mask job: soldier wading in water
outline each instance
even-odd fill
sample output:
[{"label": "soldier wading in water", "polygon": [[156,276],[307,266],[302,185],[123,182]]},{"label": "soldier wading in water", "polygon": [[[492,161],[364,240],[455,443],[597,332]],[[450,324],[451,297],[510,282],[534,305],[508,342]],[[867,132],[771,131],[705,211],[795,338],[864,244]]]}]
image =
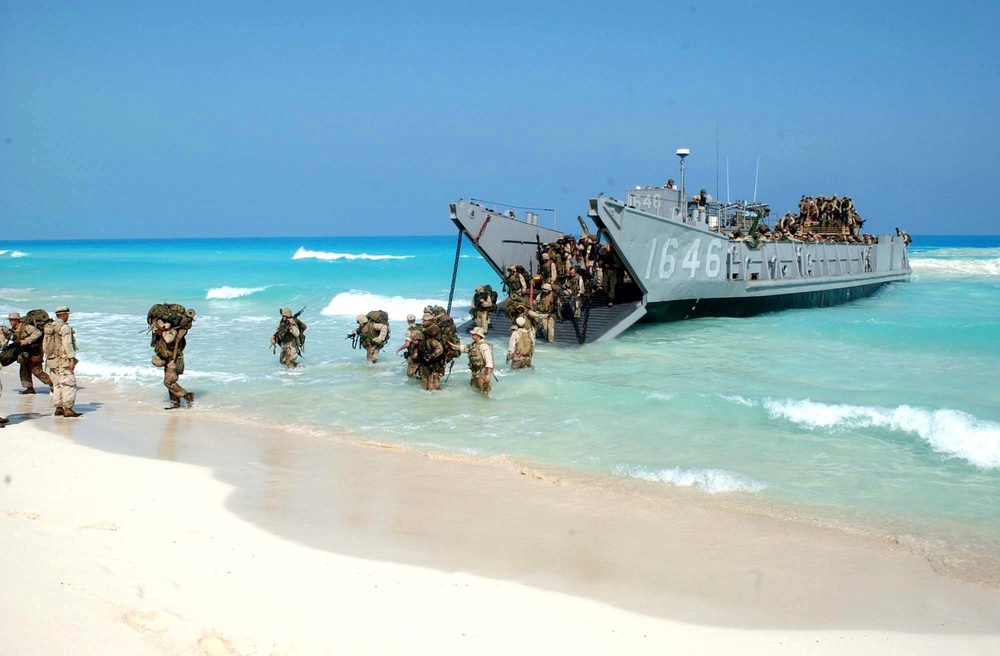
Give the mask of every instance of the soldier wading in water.
[{"label": "soldier wading in water", "polygon": [[293,314],[291,308],[281,308],[280,313],[281,318],[275,332],[271,337],[270,343],[272,347],[281,347],[281,352],[278,360],[289,369],[297,367],[297,357],[301,354],[305,340],[304,332],[308,326],[298,318],[300,313]]},{"label": "soldier wading in water", "polygon": [[359,326],[347,335],[356,348],[358,341],[366,350],[367,362],[373,364],[377,363],[380,351],[386,345],[390,332],[388,314],[380,310],[370,311],[367,315],[357,315],[356,320]]},{"label": "soldier wading in water", "polygon": [[478,326],[469,331],[474,342],[470,345],[449,344],[454,348],[468,354],[469,365],[471,372],[470,386],[476,389],[486,396],[490,393],[494,367],[494,363],[491,345],[484,340],[484,333]]}]

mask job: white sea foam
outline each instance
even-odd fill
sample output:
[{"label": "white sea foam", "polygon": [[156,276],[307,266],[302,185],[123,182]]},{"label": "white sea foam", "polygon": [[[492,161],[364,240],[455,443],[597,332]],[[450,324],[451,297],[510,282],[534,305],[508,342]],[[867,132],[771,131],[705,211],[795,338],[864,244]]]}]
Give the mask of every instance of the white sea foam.
[{"label": "white sea foam", "polygon": [[155,368],[148,364],[142,365],[118,365],[96,360],[83,360],[78,363],[76,373],[86,378],[100,380],[154,380],[162,378],[162,370]]},{"label": "white sea foam", "polygon": [[928,258],[915,258],[910,260],[910,264],[915,274],[939,277],[991,277],[1000,276],[1000,258],[986,259],[950,259]]},{"label": "white sea foam", "polygon": [[415,256],[409,255],[392,255],[360,253],[360,254],[317,251],[310,250],[300,247],[292,257],[293,260],[306,259],[316,259],[326,261],[349,260],[393,260],[410,259]]},{"label": "white sea foam", "polygon": [[752,400],[739,395],[723,395],[722,398],[733,403],[747,407],[754,407],[757,403]]},{"label": "white sea foam", "polygon": [[389,314],[390,320],[403,321],[407,314],[414,314],[419,319],[426,305],[446,305],[446,301],[434,299],[417,299],[398,296],[383,296],[357,290],[337,294],[320,313],[327,316],[342,316],[353,317],[377,309],[384,310]]},{"label": "white sea foam", "polygon": [[254,287],[250,288],[222,286],[223,287],[211,288],[207,291],[206,300],[225,300],[238,298],[248,296],[258,292],[266,290],[269,286]]},{"label": "white sea foam", "polygon": [[718,469],[692,469],[670,468],[651,471],[639,466],[619,466],[615,468],[615,473],[642,480],[657,482],[665,482],[680,487],[699,487],[710,493],[755,492],[765,489],[765,485],[750,478],[739,474]]},{"label": "white sea foam", "polygon": [[0,250],[0,256],[10,254],[10,257],[16,258],[25,257],[29,254],[16,250],[12,251],[8,250]]},{"label": "white sea foam", "polygon": [[989,469],[1000,468],[1000,424],[982,420],[960,411],[945,409],[931,411],[904,405],[893,408],[872,406],[832,405],[805,400],[789,400],[781,401],[767,400],[765,406],[772,417],[783,418],[810,429],[847,430],[858,428],[876,427],[912,434],[924,440],[937,452],[962,459],[976,466]]}]

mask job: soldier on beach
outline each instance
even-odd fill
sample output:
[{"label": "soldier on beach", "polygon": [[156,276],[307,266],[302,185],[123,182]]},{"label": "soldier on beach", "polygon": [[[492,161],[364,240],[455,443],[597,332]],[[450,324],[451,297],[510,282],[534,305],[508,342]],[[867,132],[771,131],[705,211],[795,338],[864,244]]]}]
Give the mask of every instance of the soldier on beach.
[{"label": "soldier on beach", "polygon": [[293,314],[291,308],[281,308],[280,313],[281,318],[275,332],[271,337],[271,347],[280,346],[281,350],[279,361],[290,370],[298,366],[297,360],[305,340],[303,335],[307,325],[297,318],[299,316]]},{"label": "soldier on beach", "polygon": [[185,366],[184,357],[187,330],[174,326],[169,322],[157,318],[152,325],[153,334],[152,339],[152,345],[155,354],[152,359],[153,365],[164,369],[164,377],[163,384],[168,390],[171,405],[164,409],[171,410],[181,407],[181,399],[185,399],[189,408],[193,405],[194,394],[186,390],[179,383],[179,377],[184,371]]},{"label": "soldier on beach", "polygon": [[75,332],[68,324],[70,309],[66,306],[60,306],[55,309],[56,319],[45,326],[43,341],[43,349],[51,380],[51,398],[56,416],[77,417],[83,416],[74,410],[77,391],[75,368],[78,362]]},{"label": "soldier on beach", "polygon": [[20,381],[24,389],[18,393],[24,395],[36,393],[33,384],[33,377],[36,377],[51,389],[51,378],[44,372],[42,351],[43,335],[41,330],[23,320],[18,312],[11,312],[8,317],[11,328],[0,326],[0,330],[5,337],[17,343],[21,349],[17,357],[20,367]]}]

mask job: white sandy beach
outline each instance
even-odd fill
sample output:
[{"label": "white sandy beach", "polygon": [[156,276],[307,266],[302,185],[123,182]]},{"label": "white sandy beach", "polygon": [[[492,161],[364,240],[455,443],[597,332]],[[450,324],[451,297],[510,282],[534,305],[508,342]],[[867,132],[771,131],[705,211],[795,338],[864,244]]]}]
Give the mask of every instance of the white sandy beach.
[{"label": "white sandy beach", "polygon": [[897,545],[804,525],[552,480],[500,466],[397,449],[362,446],[217,420],[198,410],[167,413],[94,396],[99,388],[80,391],[82,419],[52,418],[47,396],[16,397],[16,380],[8,369],[0,413],[13,419],[0,433],[0,581],[0,634],[5,654],[239,654],[646,653],[711,654],[1000,654],[1000,592],[938,575],[927,562]]}]

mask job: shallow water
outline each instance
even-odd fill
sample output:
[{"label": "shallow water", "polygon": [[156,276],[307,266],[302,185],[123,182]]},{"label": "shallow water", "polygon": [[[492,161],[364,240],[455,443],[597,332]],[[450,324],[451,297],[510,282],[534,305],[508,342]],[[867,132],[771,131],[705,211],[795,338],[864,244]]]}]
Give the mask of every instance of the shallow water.
[{"label": "shallow water", "polygon": [[[456,365],[443,393],[427,394],[405,378],[403,363],[390,352],[403,341],[404,316],[431,302],[447,303],[455,245],[454,237],[146,241],[14,242],[0,244],[0,311],[68,304],[78,333],[81,377],[113,381],[127,397],[152,405],[165,399],[160,370],[152,368],[144,315],[153,302],[178,302],[199,311],[186,354],[188,370],[181,382],[197,394],[205,411],[283,424],[304,431],[353,429],[374,440],[427,446],[488,457],[500,454],[595,473],[654,481],[794,507],[811,516],[872,526],[895,535],[934,531],[968,542],[1000,539],[1000,408],[995,380],[1000,358],[1000,237],[919,237],[910,252],[913,282],[888,286],[872,297],[834,308],[789,311],[745,319],[714,318],[638,326],[612,341],[576,349],[540,346],[531,372],[499,371],[491,399],[480,398],[468,389],[466,366]],[[281,369],[267,344],[282,307],[306,308],[302,318],[309,324],[304,365],[292,373]],[[354,315],[376,308],[389,311],[394,335],[378,366],[370,367],[343,336],[354,327]],[[454,316],[464,321],[474,285],[498,281],[467,244],[463,245]],[[505,335],[490,335],[500,354],[505,348]]]}]

